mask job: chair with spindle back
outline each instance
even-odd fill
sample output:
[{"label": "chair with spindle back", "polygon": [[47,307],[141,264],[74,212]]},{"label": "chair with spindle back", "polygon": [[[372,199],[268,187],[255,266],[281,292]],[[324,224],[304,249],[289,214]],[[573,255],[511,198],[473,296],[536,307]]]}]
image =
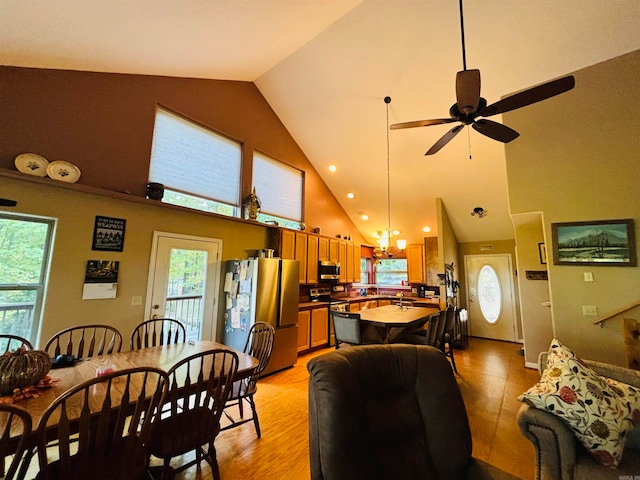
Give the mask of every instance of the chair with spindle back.
[{"label": "chair with spindle back", "polygon": [[186,340],[186,330],[183,324],[177,320],[168,318],[155,318],[141,323],[134,329],[131,335],[130,346],[131,350],[185,342]]},{"label": "chair with spindle back", "polygon": [[[29,413],[24,409],[18,406],[10,404],[0,404],[0,425],[3,427],[0,431],[0,478],[6,480],[23,479],[31,457],[31,455],[27,447],[27,443],[32,431],[32,419]],[[16,450],[10,448],[11,437],[18,437]],[[7,469],[6,467],[5,460],[10,454],[14,455]]]},{"label": "chair with spindle back", "polygon": [[32,350],[33,348],[32,344],[26,339],[22,337],[16,335],[8,334],[0,334],[0,352],[6,353],[12,351],[16,350],[23,347],[28,350]]},{"label": "chair with spindle back", "polygon": [[64,479],[69,480],[138,480],[147,477],[147,447],[158,412],[158,407],[168,388],[168,374],[162,370],[154,367],[137,367],[117,371],[91,379],[71,388],[58,397],[43,414],[36,435],[40,471],[35,479],[42,480]]},{"label": "chair with spindle back", "polygon": [[[229,397],[238,367],[238,357],[235,352],[225,349],[214,349],[192,355],[181,361],[169,370],[170,387],[161,408],[162,417],[157,423],[149,447],[149,454],[164,460],[162,479],[167,479],[193,465],[199,465],[203,458],[209,463],[214,480],[220,479],[214,442],[220,430],[220,419],[226,402]],[[172,458],[184,454],[196,450],[195,460],[185,463],[174,469],[169,466]],[[206,444],[208,449],[203,449]]]},{"label": "chair with spindle back", "polygon": [[[254,357],[258,360],[258,365],[251,376],[234,382],[232,391],[225,406],[224,414],[232,422],[221,430],[225,430],[253,421],[257,436],[261,438],[261,432],[255,402],[253,397],[257,390],[257,383],[260,376],[267,366],[271,357],[275,335],[275,328],[266,322],[255,322],[249,332],[243,352]],[[244,400],[248,403],[252,411],[252,416],[248,418],[244,418],[243,405]],[[239,411],[240,419],[234,419],[228,411],[229,407],[237,406]]]},{"label": "chair with spindle back", "polygon": [[68,328],[57,333],[48,340],[44,349],[50,356],[55,357],[60,354],[65,355],[72,355],[76,358],[87,358],[100,355],[120,352],[122,345],[122,337],[120,333],[116,328],[106,325],[87,325]]}]

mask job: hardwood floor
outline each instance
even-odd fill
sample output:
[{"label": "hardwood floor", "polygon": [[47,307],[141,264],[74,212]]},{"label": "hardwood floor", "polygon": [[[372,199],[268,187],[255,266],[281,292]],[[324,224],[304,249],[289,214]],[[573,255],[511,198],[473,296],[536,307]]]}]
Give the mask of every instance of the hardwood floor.
[{"label": "hardwood floor", "polygon": [[[472,431],[474,455],[525,480],[534,479],[535,455],[532,444],[521,435],[514,418],[520,405],[516,397],[539,379],[538,371],[524,368],[524,359],[519,353],[520,345],[511,343],[472,338],[467,350],[456,350],[455,355],[459,373],[457,377],[465,402]],[[308,374],[306,368],[307,361],[314,356],[325,353],[330,350],[321,350],[299,358],[294,367],[260,380],[256,398],[263,438],[257,439],[253,425],[249,423],[221,433],[216,441],[218,460],[222,479],[230,480],[241,479],[254,480],[308,480],[310,476],[308,452],[307,389]],[[210,470],[204,461],[202,469],[190,468],[177,478],[183,479],[212,479]]]}]

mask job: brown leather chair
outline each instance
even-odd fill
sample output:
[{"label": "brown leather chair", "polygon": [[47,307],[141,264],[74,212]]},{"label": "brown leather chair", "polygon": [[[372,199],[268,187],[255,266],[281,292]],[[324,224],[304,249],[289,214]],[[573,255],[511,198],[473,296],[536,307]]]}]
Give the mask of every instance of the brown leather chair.
[{"label": "brown leather chair", "polygon": [[311,474],[312,480],[336,480],[493,479],[516,479],[511,475],[472,456],[472,439],[463,399],[448,361],[441,351],[433,347],[402,344],[367,345],[356,348],[340,349],[311,359],[307,365],[310,374],[309,387],[309,443]]}]

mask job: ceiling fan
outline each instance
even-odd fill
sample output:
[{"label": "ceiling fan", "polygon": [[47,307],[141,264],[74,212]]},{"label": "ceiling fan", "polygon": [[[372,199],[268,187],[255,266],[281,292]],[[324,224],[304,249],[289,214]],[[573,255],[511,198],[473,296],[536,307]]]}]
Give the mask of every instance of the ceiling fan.
[{"label": "ceiling fan", "polygon": [[573,76],[568,76],[542,84],[504,98],[490,105],[480,95],[480,71],[476,69],[468,70],[466,66],[466,56],[462,0],[459,0],[463,63],[463,71],[458,72],[456,78],[456,103],[452,105],[449,111],[450,118],[445,118],[415,121],[393,124],[389,129],[399,129],[438,125],[456,122],[461,122],[442,136],[424,155],[431,155],[436,153],[451,140],[467,125],[471,125],[475,130],[484,135],[500,142],[507,143],[518,137],[519,133],[504,125],[481,117],[488,117],[506,112],[539,102],[570,90],[575,86],[575,80]]}]

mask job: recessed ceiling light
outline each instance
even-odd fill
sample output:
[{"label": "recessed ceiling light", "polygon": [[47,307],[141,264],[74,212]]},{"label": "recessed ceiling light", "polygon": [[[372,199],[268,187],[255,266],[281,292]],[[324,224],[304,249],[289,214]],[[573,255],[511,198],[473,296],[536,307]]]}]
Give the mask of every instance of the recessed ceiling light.
[{"label": "recessed ceiling light", "polygon": [[422,228],[422,230],[427,233],[431,231],[431,228],[426,226]]},{"label": "recessed ceiling light", "polygon": [[362,214],[361,217],[361,219],[365,221],[369,219],[368,215],[364,214]]},{"label": "recessed ceiling light", "polygon": [[337,170],[337,169],[335,165],[331,165],[327,168],[329,168],[329,171],[334,172]]},{"label": "recessed ceiling light", "polygon": [[356,196],[353,193],[349,192],[348,194],[347,192],[347,197],[351,199],[352,199]]}]

